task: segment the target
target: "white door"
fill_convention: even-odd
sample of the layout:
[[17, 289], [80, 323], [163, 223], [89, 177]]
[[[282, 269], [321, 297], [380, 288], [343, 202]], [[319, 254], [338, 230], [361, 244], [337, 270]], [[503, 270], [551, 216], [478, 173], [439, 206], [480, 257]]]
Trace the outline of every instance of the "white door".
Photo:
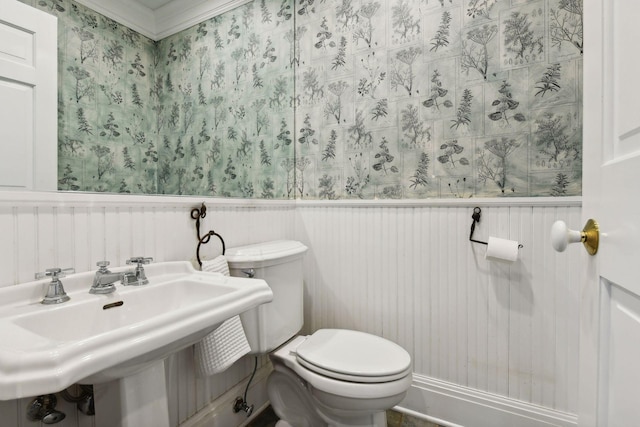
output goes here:
[[31, 190], [55, 190], [57, 186], [57, 22], [55, 17], [15, 0], [0, 0], [0, 189]]
[[598, 253], [592, 257], [585, 254], [585, 274], [581, 289], [580, 354], [580, 387], [579, 426], [601, 426], [620, 427], [640, 425], [640, 153], [640, 56], [637, 51], [640, 38], [640, 3], [636, 0], [585, 0], [584, 99], [584, 124], [583, 219], [592, 218], [599, 222], [601, 235]]

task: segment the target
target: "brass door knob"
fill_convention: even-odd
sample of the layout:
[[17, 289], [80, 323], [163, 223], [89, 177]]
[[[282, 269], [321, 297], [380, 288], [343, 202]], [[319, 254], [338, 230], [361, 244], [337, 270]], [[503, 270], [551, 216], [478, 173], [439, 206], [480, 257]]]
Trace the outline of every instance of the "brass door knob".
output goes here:
[[551, 240], [553, 248], [559, 252], [563, 252], [570, 243], [577, 243], [582, 242], [585, 248], [590, 255], [595, 255], [597, 252], [599, 244], [599, 227], [597, 222], [590, 218], [585, 225], [582, 231], [573, 230], [569, 229], [564, 221], [556, 221], [551, 228]]

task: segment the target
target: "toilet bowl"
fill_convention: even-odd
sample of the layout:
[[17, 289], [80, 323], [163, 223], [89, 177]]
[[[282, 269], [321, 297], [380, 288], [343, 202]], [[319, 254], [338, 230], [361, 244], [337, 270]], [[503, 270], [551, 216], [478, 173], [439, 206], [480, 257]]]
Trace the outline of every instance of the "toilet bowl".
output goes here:
[[271, 405], [280, 419], [277, 427], [342, 427], [351, 426], [386, 427], [386, 410], [398, 404], [405, 396], [412, 382], [411, 356], [400, 346], [386, 339], [364, 332], [342, 329], [321, 329], [308, 336], [296, 335], [302, 327], [303, 284], [302, 269], [302, 257], [307, 248], [298, 241], [276, 241], [229, 249], [226, 255], [232, 275], [249, 275], [266, 280], [274, 294], [274, 300], [240, 316], [253, 354], [268, 354], [274, 368], [267, 381], [267, 391]]
[[[389, 341], [371, 334], [349, 330], [333, 329], [322, 329], [309, 336], [298, 336], [269, 355], [275, 370], [268, 379], [267, 390], [273, 409], [281, 419], [298, 421], [288, 422], [292, 425], [325, 426], [386, 426], [386, 411], [399, 403], [404, 397], [411, 384], [412, 376], [410, 356], [403, 348]], [[301, 413], [300, 408], [306, 408]], [[306, 419], [301, 423], [300, 418]]]

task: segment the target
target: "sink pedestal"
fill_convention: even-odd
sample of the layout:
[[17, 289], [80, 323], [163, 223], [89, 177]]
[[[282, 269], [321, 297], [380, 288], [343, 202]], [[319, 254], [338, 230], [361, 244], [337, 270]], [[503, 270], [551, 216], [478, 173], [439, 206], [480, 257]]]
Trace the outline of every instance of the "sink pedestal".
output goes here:
[[121, 379], [94, 385], [95, 427], [138, 427], [142, 426], [169, 427], [169, 416], [165, 377], [164, 360], [159, 360], [137, 373]]

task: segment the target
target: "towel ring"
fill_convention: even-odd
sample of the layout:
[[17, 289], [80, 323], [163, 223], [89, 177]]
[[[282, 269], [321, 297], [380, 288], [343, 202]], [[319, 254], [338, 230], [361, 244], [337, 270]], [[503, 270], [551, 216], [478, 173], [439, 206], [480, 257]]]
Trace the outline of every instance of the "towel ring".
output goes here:
[[212, 230], [206, 233], [202, 236], [200, 236], [200, 219], [206, 217], [206, 207], [203, 201], [201, 208], [193, 208], [191, 211], [191, 218], [196, 221], [196, 234], [198, 242], [196, 252], [196, 256], [199, 266], [202, 267], [202, 262], [200, 256], [200, 247], [204, 244], [208, 244], [212, 236], [216, 236], [220, 240], [222, 247], [222, 253], [224, 256], [226, 249], [225, 242], [221, 235]]

